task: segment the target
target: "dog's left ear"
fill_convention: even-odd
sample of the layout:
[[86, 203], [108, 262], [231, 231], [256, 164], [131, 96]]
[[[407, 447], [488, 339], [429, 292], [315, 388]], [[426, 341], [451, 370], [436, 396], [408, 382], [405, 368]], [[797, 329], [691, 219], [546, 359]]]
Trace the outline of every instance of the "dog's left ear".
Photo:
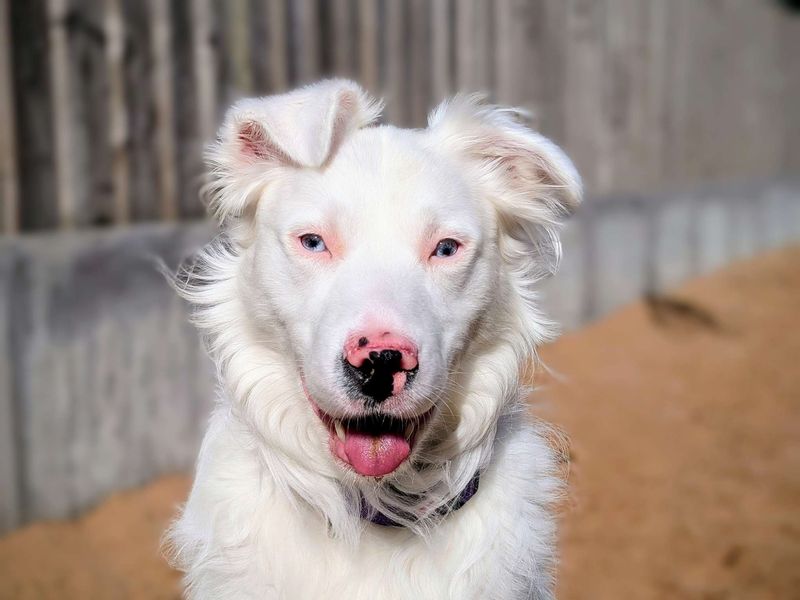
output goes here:
[[381, 105], [368, 96], [365, 91], [352, 81], [331, 78], [284, 94], [240, 100], [228, 110], [215, 142], [210, 146], [207, 156], [212, 179], [210, 183], [211, 210], [222, 222], [229, 216], [237, 217], [247, 213], [254, 204], [260, 190], [287, 169], [322, 169], [334, 156], [339, 146], [350, 133], [373, 122], [380, 115]]
[[476, 174], [481, 191], [493, 203], [506, 239], [501, 241], [501, 249], [508, 260], [513, 261], [515, 270], [524, 270], [533, 279], [554, 272], [561, 254], [557, 228], [561, 222], [575, 211], [582, 198], [582, 184], [574, 165], [561, 149], [548, 139], [524, 125], [525, 112], [517, 109], [486, 105], [479, 96], [458, 96], [434, 109], [429, 118], [429, 132], [438, 148], [443, 149]]

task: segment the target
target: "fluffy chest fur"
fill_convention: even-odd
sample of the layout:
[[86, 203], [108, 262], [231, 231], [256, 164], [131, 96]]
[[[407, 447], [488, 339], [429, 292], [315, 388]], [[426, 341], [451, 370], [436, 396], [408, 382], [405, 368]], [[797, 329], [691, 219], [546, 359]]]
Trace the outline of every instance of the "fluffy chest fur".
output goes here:
[[[323, 517], [297, 497], [294, 502], [285, 497], [241, 426], [229, 412], [221, 410], [214, 415], [198, 468], [198, 475], [189, 501], [172, 534], [177, 547], [183, 549], [179, 560], [189, 568], [188, 585], [192, 598], [288, 598], [409, 599], [415, 598], [490, 599], [552, 599], [555, 525], [551, 510], [560, 487], [552, 452], [534, 425], [517, 423], [507, 417], [500, 425], [495, 453], [482, 475], [479, 492], [460, 510], [450, 514], [427, 536], [419, 536], [406, 529], [390, 528], [364, 523], [362, 532], [355, 544], [332, 536]], [[309, 493], [315, 493], [313, 482], [309, 482]], [[316, 493], [328, 493], [324, 485]]]

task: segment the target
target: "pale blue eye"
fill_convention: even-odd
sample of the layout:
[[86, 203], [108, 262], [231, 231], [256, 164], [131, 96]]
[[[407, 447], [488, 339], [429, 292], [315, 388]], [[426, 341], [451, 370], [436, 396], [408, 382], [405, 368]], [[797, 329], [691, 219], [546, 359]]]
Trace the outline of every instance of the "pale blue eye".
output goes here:
[[327, 250], [325, 243], [321, 236], [314, 234], [305, 234], [300, 236], [300, 240], [303, 247], [308, 251], [317, 253], [324, 252]]
[[450, 238], [446, 238], [439, 241], [434, 251], [433, 255], [437, 257], [445, 258], [453, 256], [457, 251], [460, 245], [456, 240]]

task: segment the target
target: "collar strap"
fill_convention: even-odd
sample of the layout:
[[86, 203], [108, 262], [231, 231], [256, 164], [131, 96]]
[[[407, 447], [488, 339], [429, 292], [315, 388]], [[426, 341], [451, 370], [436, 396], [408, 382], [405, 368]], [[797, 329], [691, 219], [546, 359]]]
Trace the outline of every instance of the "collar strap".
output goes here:
[[[444, 516], [461, 508], [475, 495], [479, 487], [480, 475], [478, 471], [473, 477], [467, 485], [453, 501], [439, 507], [436, 511], [439, 515]], [[371, 507], [362, 499], [360, 511], [361, 511], [361, 518], [377, 525], [391, 527], [402, 527], [403, 525]]]

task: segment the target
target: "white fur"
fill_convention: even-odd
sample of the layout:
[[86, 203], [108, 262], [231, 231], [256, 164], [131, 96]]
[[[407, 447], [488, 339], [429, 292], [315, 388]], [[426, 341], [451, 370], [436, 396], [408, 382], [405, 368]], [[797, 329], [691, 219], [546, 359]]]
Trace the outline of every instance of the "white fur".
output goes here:
[[[459, 97], [433, 111], [427, 130], [414, 131], [370, 126], [380, 107], [352, 82], [332, 79], [282, 96], [242, 101], [230, 110], [211, 153], [211, 210], [220, 218], [224, 234], [178, 277], [178, 289], [196, 305], [196, 318], [219, 370], [220, 396], [204, 441], [190, 498], [167, 536], [176, 563], [184, 572], [190, 598], [508, 599], [553, 597], [554, 532], [551, 508], [560, 488], [556, 460], [538, 425], [527, 418], [521, 404], [521, 371], [534, 359], [536, 346], [551, 336], [552, 326], [537, 310], [533, 283], [556, 268], [560, 252], [557, 224], [580, 202], [580, 181], [570, 161], [556, 146], [520, 123], [518, 111], [488, 106], [475, 97]], [[338, 368], [345, 337], [375, 320], [411, 338], [419, 345], [420, 370], [408, 393], [386, 405], [398, 415], [417, 416], [432, 408], [434, 415], [407, 461], [380, 481], [356, 475], [330, 454], [326, 429], [313, 411], [300, 382], [324, 411], [334, 415], [352, 414], [357, 408], [341, 384]], [[337, 246], [329, 258], [306, 257], [295, 243], [299, 233], [336, 232]], [[457, 497], [478, 470], [481, 474], [479, 492], [459, 510], [441, 518], [435, 509]], [[430, 260], [428, 245], [448, 236], [465, 241], [456, 259]], [[383, 528], [360, 519], [360, 498], [406, 527]]]

